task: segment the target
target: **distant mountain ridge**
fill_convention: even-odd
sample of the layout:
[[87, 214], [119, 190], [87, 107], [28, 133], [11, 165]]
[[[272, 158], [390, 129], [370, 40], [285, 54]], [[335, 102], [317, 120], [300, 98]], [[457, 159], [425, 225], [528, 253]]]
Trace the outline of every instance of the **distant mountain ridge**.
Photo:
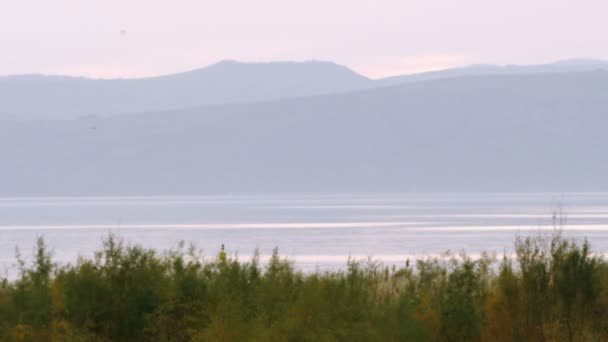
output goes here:
[[449, 78], [334, 94], [266, 102], [232, 104], [100, 118], [58, 121], [8, 121], [0, 123], [0, 196], [77, 195], [161, 195], [249, 193], [344, 192], [554, 191], [608, 191], [608, 133], [608, 71], [499, 75]]
[[463, 67], [408, 75], [403, 75], [387, 77], [376, 81], [384, 86], [397, 85], [411, 82], [432, 80], [457, 77], [463, 77], [497, 75], [515, 75], [538, 74], [591, 71], [598, 70], [608, 70], [608, 61], [588, 59], [570, 59], [547, 64], [529, 65], [505, 65], [483, 64], [476, 64]]
[[518, 66], [475, 65], [459, 68], [372, 80], [335, 63], [318, 61], [300, 62], [245, 63], [233, 61], [223, 61], [201, 69], [170, 75], [137, 79], [121, 79], [103, 80], [74, 77], [30, 75], [0, 77], [0, 119], [29, 120], [41, 119], [52, 120], [96, 116], [102, 117], [117, 115], [239, 103], [252, 103], [348, 92], [400, 85], [409, 83], [458, 77], [466, 77], [490, 75], [518, 75], [601, 70], [608, 70], [608, 62], [591, 60], [569, 60], [544, 65]]
[[20, 76], [0, 77], [0, 117], [15, 119], [70, 119], [89, 116], [109, 116], [121, 114], [174, 109], [232, 103], [257, 102], [349, 91], [369, 87], [372, 81], [344, 67], [330, 62], [303, 62], [243, 63], [231, 61], [224, 61], [202, 69], [171, 75], [138, 79], [123, 79], [101, 80], [71, 77], [30, 75]]

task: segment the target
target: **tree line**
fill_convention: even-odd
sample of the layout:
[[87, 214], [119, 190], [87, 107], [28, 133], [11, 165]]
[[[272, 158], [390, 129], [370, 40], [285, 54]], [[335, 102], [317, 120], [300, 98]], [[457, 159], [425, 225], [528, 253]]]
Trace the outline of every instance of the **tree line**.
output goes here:
[[230, 256], [204, 260], [194, 247], [188, 248], [182, 243], [173, 250], [161, 252], [127, 244], [115, 236], [105, 238], [101, 249], [91, 258], [81, 258], [72, 264], [55, 265], [42, 237], [38, 239], [32, 263], [27, 263], [19, 258], [19, 275], [13, 279], [2, 279], [0, 289], [0, 340], [5, 341], [603, 341], [608, 340], [608, 264], [603, 257], [592, 252], [588, 242], [569, 240], [557, 232], [550, 236], [528, 236], [515, 239], [515, 255], [497, 257], [488, 253], [474, 259], [462, 253], [404, 261], [401, 266], [385, 266], [378, 262], [350, 260], [342, 271], [304, 273], [297, 270], [292, 261], [281, 257], [276, 250], [268, 262], [262, 265], [257, 252], [247, 263]]

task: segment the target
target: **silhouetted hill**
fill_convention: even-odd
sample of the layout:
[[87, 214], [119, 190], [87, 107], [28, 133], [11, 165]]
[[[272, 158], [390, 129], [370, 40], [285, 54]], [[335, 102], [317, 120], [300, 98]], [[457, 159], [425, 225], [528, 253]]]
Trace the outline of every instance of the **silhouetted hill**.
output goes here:
[[345, 67], [329, 62], [301, 62], [243, 63], [232, 61], [224, 61], [205, 68], [183, 73], [158, 77], [134, 79], [99, 80], [71, 77], [31, 75], [0, 77], [0, 119], [30, 120], [35, 119], [71, 119], [90, 116], [106, 117], [116, 115], [238, 103], [251, 103], [346, 92], [448, 78], [490, 75], [516, 75], [603, 70], [608, 70], [608, 62], [589, 60], [571, 60], [542, 65], [521, 66], [472, 65], [468, 67], [372, 80], [357, 74]]
[[510, 75], [543, 74], [565, 72], [577, 72], [603, 70], [608, 70], [608, 62], [599, 60], [583, 59], [573, 59], [560, 61], [548, 64], [530, 65], [507, 65], [477, 64], [464, 67], [407, 75], [402, 75], [380, 79], [375, 82], [377, 86], [387, 86], [396, 85], [413, 82], [433, 80], [458, 77], [499, 75]]
[[214, 193], [436, 191], [559, 191], [608, 190], [608, 133], [608, 71], [452, 78], [355, 92], [252, 104], [239, 104], [105, 118], [64, 121], [5, 122], [0, 125], [0, 150], [3, 166], [0, 170], [0, 195], [83, 194], [197, 194]]
[[160, 77], [136, 79], [97, 80], [82, 78], [32, 75], [0, 77], [0, 119], [68, 119], [87, 116], [109, 116], [119, 114], [173, 109], [230, 103], [255, 102], [348, 91], [363, 88], [371, 85], [372, 81], [344, 67], [330, 62], [304, 62], [242, 63], [231, 61], [224, 61], [199, 70]]

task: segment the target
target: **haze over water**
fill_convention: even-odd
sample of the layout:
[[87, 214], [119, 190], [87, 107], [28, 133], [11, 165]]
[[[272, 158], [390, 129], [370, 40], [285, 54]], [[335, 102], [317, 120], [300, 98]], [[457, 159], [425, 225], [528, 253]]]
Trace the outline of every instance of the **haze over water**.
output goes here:
[[36, 236], [44, 236], [53, 251], [54, 260], [60, 263], [73, 262], [79, 255], [88, 256], [101, 247], [102, 238], [114, 233], [128, 242], [159, 250], [174, 248], [182, 241], [195, 244], [208, 257], [214, 257], [223, 242], [229, 253], [247, 261], [258, 247], [263, 261], [278, 246], [281, 254], [292, 259], [300, 269], [307, 271], [343, 268], [349, 256], [360, 259], [370, 257], [389, 264], [402, 264], [407, 258], [430, 256], [449, 250], [457, 252], [463, 250], [474, 256], [482, 252], [511, 253], [516, 235], [536, 234], [540, 231], [550, 233], [553, 228], [553, 212], [561, 210], [566, 220], [564, 232], [569, 237], [589, 239], [595, 252], [608, 252], [608, 193], [527, 193], [451, 194], [370, 195], [321, 195], [142, 197], [86, 197], [0, 198], [0, 266], [5, 273], [15, 268], [15, 247], [19, 247], [21, 254], [30, 259]]

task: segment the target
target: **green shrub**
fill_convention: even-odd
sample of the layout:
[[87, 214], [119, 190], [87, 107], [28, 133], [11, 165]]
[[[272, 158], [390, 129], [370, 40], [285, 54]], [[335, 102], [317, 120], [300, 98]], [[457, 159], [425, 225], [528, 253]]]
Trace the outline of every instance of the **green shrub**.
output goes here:
[[205, 260], [192, 247], [185, 253], [183, 243], [176, 249], [163, 253], [125, 244], [113, 235], [104, 240], [102, 249], [91, 259], [80, 258], [75, 264], [54, 265], [43, 239], [38, 239], [32, 265], [27, 265], [19, 258], [21, 267], [18, 279], [0, 281], [0, 340], [15, 341], [358, 341], [593, 341], [608, 340], [608, 265], [604, 259], [592, 253], [588, 242], [576, 243], [556, 234], [550, 238], [536, 237], [517, 238], [515, 245], [516, 258], [504, 257], [498, 261], [492, 255], [474, 259], [463, 254], [418, 260], [410, 267], [409, 259], [402, 267], [388, 268], [377, 262], [350, 260], [343, 271], [305, 274], [296, 270], [292, 262], [279, 256], [276, 249], [266, 266], [261, 266], [257, 252], [249, 262], [240, 262], [231, 256]]

